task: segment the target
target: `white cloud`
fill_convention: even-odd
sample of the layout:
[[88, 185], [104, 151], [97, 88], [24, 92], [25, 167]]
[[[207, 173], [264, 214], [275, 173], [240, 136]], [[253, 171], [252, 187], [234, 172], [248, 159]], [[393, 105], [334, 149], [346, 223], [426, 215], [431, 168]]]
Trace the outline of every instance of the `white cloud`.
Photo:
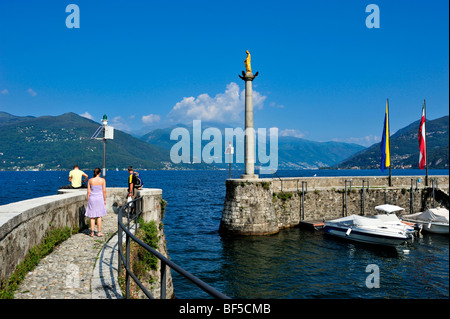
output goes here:
[[277, 104], [275, 102], [271, 102], [270, 105], [271, 107], [278, 108], [283, 108], [286, 106]]
[[142, 116], [142, 122], [145, 124], [152, 124], [156, 123], [160, 121], [160, 116], [156, 114], [150, 114], [148, 115]]
[[32, 89], [30, 88], [26, 91], [33, 97], [34, 97], [38, 94]]
[[[240, 91], [239, 87], [236, 83], [232, 82], [227, 85], [224, 93], [219, 93], [214, 97], [210, 97], [207, 93], [201, 94], [195, 98], [196, 97], [185, 97], [173, 107], [168, 116], [173, 121], [181, 121], [188, 122], [194, 120], [199, 120], [221, 122], [236, 122], [241, 120], [241, 116], [244, 112], [245, 108], [245, 90]], [[267, 97], [253, 90], [253, 105], [254, 109], [262, 109], [264, 101]]]
[[81, 116], [91, 120], [94, 120], [94, 118], [90, 113], [86, 112], [82, 114], [78, 114]]
[[8, 94], [8, 90], [6, 89], [5, 89], [0, 92], [0, 93], [4, 95], [7, 95]]
[[289, 136], [294, 137], [301, 138], [305, 136], [305, 134], [295, 129], [284, 129], [279, 132], [279, 136]]
[[123, 131], [125, 131], [130, 132], [131, 130], [129, 126], [124, 120], [121, 116], [117, 116], [110, 120], [109, 126], [110, 125], [116, 129]]

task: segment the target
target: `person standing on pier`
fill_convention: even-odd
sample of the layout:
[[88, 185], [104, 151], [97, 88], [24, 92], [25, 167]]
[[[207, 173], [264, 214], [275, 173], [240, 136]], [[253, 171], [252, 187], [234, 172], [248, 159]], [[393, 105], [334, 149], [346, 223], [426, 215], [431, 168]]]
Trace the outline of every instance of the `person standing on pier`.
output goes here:
[[95, 221], [97, 219], [97, 236], [101, 237], [105, 236], [101, 233], [102, 220], [102, 216], [106, 216], [106, 184], [105, 179], [100, 177], [101, 175], [101, 169], [97, 167], [94, 171], [94, 178], [89, 179], [87, 187], [87, 207], [85, 216], [89, 217], [90, 219], [91, 232], [90, 237], [94, 237]]
[[132, 166], [129, 166], [128, 169], [129, 174], [128, 181], [128, 197], [131, 197], [132, 201], [133, 200], [136, 198], [137, 194], [137, 190], [141, 189], [141, 186], [136, 175], [135, 173], [134, 175], [134, 171]]

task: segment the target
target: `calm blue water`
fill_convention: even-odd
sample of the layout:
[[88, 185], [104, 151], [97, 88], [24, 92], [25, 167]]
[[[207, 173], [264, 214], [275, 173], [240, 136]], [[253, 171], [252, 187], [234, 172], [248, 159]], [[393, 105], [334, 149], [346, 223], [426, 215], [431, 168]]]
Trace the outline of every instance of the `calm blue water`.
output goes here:
[[[168, 203], [164, 221], [169, 253], [172, 260], [231, 298], [271, 298], [275, 299], [306, 298], [449, 298], [449, 247], [448, 236], [436, 235], [426, 235], [398, 248], [388, 249], [338, 240], [325, 236], [322, 232], [297, 229], [289, 229], [272, 236], [226, 239], [219, 236], [218, 232], [225, 194], [225, 182], [229, 171], [140, 171], [146, 187], [163, 188], [163, 197]], [[0, 205], [25, 199], [55, 194], [59, 186], [68, 184], [67, 178], [68, 172], [0, 172]], [[278, 176], [366, 176], [381, 175], [378, 170], [305, 170], [301, 171], [278, 171]], [[172, 272], [177, 298], [207, 298], [206, 294], [180, 278], [176, 273]], [[107, 186], [126, 187], [127, 171], [107, 171]], [[366, 272], [366, 266], [376, 264], [380, 272], [380, 288], [366, 288], [366, 279], [370, 273]], [[421, 170], [393, 170], [393, 175], [423, 175]], [[449, 170], [429, 170], [430, 175], [449, 175]], [[242, 172], [233, 171], [231, 177], [238, 178]], [[409, 254], [404, 254], [403, 249], [409, 250]], [[93, 172], [87, 172], [91, 177]]]

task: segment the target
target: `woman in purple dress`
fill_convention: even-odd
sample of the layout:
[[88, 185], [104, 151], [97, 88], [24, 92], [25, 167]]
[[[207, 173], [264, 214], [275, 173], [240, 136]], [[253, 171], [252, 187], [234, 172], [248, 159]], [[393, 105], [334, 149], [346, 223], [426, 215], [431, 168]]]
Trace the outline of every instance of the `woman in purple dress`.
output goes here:
[[105, 179], [100, 177], [101, 173], [101, 169], [97, 167], [94, 171], [94, 178], [89, 179], [87, 187], [87, 203], [86, 216], [90, 218], [91, 233], [89, 237], [94, 237], [95, 219], [97, 219], [97, 236], [101, 237], [105, 236], [101, 233], [102, 218], [101, 217], [106, 215], [106, 186]]

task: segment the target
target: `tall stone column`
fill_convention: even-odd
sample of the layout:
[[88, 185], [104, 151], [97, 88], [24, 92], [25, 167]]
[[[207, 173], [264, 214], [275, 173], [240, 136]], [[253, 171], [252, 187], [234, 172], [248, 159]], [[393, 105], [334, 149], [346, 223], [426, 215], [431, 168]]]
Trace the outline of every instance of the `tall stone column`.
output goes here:
[[243, 76], [238, 76], [245, 81], [245, 141], [244, 139], [245, 146], [244, 150], [245, 156], [245, 174], [240, 176], [243, 179], [257, 179], [259, 176], [254, 174], [255, 152], [255, 138], [253, 120], [253, 109], [252, 86], [252, 82], [258, 74], [258, 71], [254, 76], [252, 72], [243, 72]]

